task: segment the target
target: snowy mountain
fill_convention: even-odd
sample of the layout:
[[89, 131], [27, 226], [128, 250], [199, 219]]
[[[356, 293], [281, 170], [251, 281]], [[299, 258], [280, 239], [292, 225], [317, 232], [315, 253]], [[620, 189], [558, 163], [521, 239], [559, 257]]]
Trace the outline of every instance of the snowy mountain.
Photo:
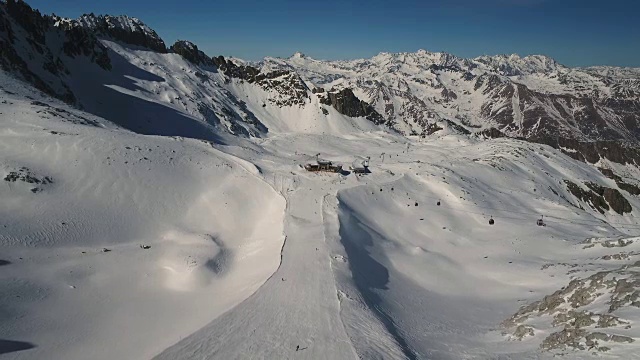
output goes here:
[[[192, 42], [182, 39], [169, 46], [141, 20], [129, 17], [87, 14], [76, 20], [44, 15], [18, 0], [0, 1], [0, 353], [2, 359], [169, 359], [302, 358], [459, 359], [634, 358], [640, 343], [640, 166], [640, 69], [606, 67], [568, 68], [545, 56], [499, 55], [465, 59], [443, 52], [381, 53], [368, 60], [321, 61], [296, 52], [291, 58], [266, 58], [259, 62], [207, 55]], [[303, 167], [322, 158], [344, 166], [339, 173], [313, 173]], [[348, 169], [370, 163], [368, 175], [357, 175]]]
[[[605, 67], [568, 68], [545, 56], [502, 55], [463, 59], [450, 54], [420, 50], [415, 53], [381, 53], [370, 59], [342, 61], [319, 61], [298, 52], [288, 59], [267, 58], [256, 64], [236, 59], [210, 58], [189, 41], [179, 41], [168, 49], [158, 34], [137, 18], [85, 15], [76, 20], [41, 15], [20, 1], [8, 1], [2, 11], [10, 53], [3, 56], [4, 69], [24, 68], [25, 58], [33, 59], [20, 75], [47, 92], [102, 116], [108, 115], [93, 99], [82, 99], [82, 93], [93, 94], [97, 91], [86, 86], [102, 86], [108, 82], [137, 93], [138, 98], [173, 108], [192, 119], [190, 128], [175, 134], [211, 139], [221, 132], [237, 135], [259, 137], [271, 131], [300, 128], [291, 124], [277, 124], [284, 108], [300, 117], [312, 116], [322, 122], [331, 122], [330, 117], [366, 118], [376, 125], [408, 135], [478, 134], [482, 136], [508, 136], [550, 145], [582, 160], [596, 163], [600, 157], [620, 162], [640, 161], [638, 153], [627, 149], [638, 144], [640, 133], [640, 70]], [[157, 133], [159, 126], [142, 124], [138, 115], [134, 119], [118, 116], [117, 123], [139, 132]], [[142, 54], [152, 50], [161, 61], [137, 64], [135, 69], [129, 66], [134, 59], [123, 50]], [[136, 85], [128, 84], [127, 77], [144, 77], [134, 73], [141, 70], [150, 74]], [[23, 22], [27, 19], [37, 27], [29, 25], [16, 32]], [[45, 35], [50, 33], [61, 40], [45, 40]], [[71, 68], [84, 73], [73, 75]], [[87, 84], [87, 76], [97, 79]], [[99, 67], [88, 65], [91, 61], [98, 63]], [[169, 61], [172, 66], [159, 66]], [[64, 52], [59, 49], [62, 40]]]
[[[446, 53], [433, 53], [422, 50], [415, 53], [381, 53], [373, 58], [348, 61], [320, 61], [298, 54], [286, 59], [267, 58], [259, 64], [265, 68], [283, 68], [298, 72], [303, 78], [328, 90], [350, 88], [361, 99], [373, 105], [389, 126], [407, 134], [427, 135], [439, 128], [450, 128], [460, 133], [479, 132], [493, 127], [506, 136], [518, 137], [559, 147], [566, 147], [571, 140], [581, 143], [612, 140], [637, 145], [640, 134], [638, 79], [640, 69], [593, 68], [581, 69], [568, 68], [545, 56], [527, 56], [522, 58], [517, 55], [482, 56], [474, 59], [462, 59]], [[579, 151], [579, 145], [571, 148]]]

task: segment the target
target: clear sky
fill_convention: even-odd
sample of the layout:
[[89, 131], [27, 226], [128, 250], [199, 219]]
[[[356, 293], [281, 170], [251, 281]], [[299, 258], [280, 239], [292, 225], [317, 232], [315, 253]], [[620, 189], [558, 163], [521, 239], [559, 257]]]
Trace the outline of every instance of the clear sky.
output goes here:
[[415, 51], [419, 49], [449, 52], [462, 57], [473, 57], [485, 54], [542, 54], [550, 56], [567, 66], [608, 65], [640, 67], [640, 0], [383, 0], [348, 1], [344, 0], [301, 1], [285, 0], [183, 0], [179, 1], [151, 0], [120, 0], [98, 1], [74, 0], [26, 0], [29, 4], [45, 13], [55, 13], [60, 16], [75, 17], [85, 13], [120, 15], [124, 14], [140, 18], [159, 33], [169, 46], [177, 39], [191, 40], [209, 55], [222, 55], [257, 60], [265, 56], [288, 57], [298, 50], [317, 59], [346, 59], [370, 57], [380, 52]]

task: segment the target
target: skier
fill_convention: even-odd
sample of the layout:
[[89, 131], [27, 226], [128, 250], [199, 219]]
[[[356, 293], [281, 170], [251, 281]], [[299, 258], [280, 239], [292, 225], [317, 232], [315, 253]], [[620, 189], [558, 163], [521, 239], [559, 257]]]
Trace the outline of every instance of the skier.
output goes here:
[[300, 346], [298, 344], [296, 347], [296, 352], [299, 351]]

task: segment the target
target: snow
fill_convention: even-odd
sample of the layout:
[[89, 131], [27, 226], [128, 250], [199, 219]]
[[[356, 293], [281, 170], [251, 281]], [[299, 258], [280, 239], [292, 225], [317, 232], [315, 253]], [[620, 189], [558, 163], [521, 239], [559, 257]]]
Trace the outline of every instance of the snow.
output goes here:
[[[38, 185], [0, 180], [0, 340], [18, 342], [29, 349], [1, 354], [6, 359], [74, 359], [311, 358], [456, 359], [485, 358], [526, 359], [551, 358], [555, 354], [538, 350], [545, 336], [557, 330], [544, 319], [532, 319], [537, 336], [517, 342], [501, 332], [500, 323], [523, 306], [561, 289], [573, 278], [637, 261], [640, 199], [623, 192], [635, 210], [622, 216], [611, 210], [602, 214], [570, 194], [562, 180], [616, 186], [593, 166], [578, 162], [550, 147], [509, 139], [482, 140], [443, 133], [421, 139], [403, 137], [362, 119], [347, 118], [327, 106], [328, 116], [320, 116], [322, 105], [313, 94], [305, 105], [277, 106], [267, 100], [282, 95], [192, 64], [175, 54], [159, 54], [105, 40], [114, 66], [110, 73], [77, 61], [69, 83], [85, 112], [42, 95], [3, 73], [0, 77], [0, 179], [25, 166], [37, 178], [51, 177], [52, 184]], [[419, 74], [423, 66], [461, 62], [444, 54], [421, 51], [418, 56], [381, 54], [372, 59], [384, 79], [381, 68]], [[315, 161], [317, 155], [343, 165], [371, 156], [371, 175], [307, 173], [302, 165]], [[623, 250], [601, 246], [585, 248], [584, 240], [633, 239], [628, 260], [605, 261], [600, 258]], [[224, 107], [237, 116], [253, 114], [267, 130], [233, 117], [205, 117], [197, 106], [204, 103], [221, 114]], [[367, 66], [366, 61], [335, 62], [325, 84], [338, 84], [331, 76], [345, 76]], [[312, 78], [327, 66], [305, 56], [294, 56], [289, 63], [304, 62]], [[460, 80], [445, 71], [429, 75], [429, 80], [451, 83]], [[618, 345], [612, 352], [625, 359], [634, 355], [635, 348]], [[634, 179], [638, 168], [603, 163]], [[639, 313], [629, 306], [616, 314], [636, 323]], [[233, 123], [247, 130], [239, 136], [230, 135]], [[563, 264], [575, 264], [580, 272], [568, 274]], [[628, 336], [640, 338], [635, 323]], [[543, 214], [547, 227], [535, 225]], [[572, 356], [591, 357], [587, 351]], [[608, 306], [595, 301], [594, 309]]]
[[[2, 308], [12, 315], [2, 318], [2, 335], [25, 339], [37, 346], [28, 352], [14, 354], [20, 358], [101, 359], [124, 358], [149, 358], [206, 324], [253, 293], [279, 266], [279, 256], [284, 239], [282, 220], [285, 204], [284, 199], [262, 180], [228, 156], [199, 141], [142, 136], [118, 129], [109, 130], [70, 124], [42, 117], [35, 112], [41, 109], [16, 96], [3, 93], [2, 97], [13, 105], [3, 107], [0, 173], [2, 177], [15, 168], [25, 166], [35, 173], [50, 176], [54, 183], [35, 195], [19, 182], [13, 185], [3, 181], [0, 194], [2, 260], [11, 262], [2, 269]], [[147, 250], [140, 249], [140, 245], [152, 246]]]

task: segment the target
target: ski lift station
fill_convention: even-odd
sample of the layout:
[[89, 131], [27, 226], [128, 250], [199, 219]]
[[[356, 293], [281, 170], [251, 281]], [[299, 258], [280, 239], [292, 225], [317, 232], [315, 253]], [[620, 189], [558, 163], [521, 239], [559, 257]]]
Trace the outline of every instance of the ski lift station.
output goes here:
[[319, 158], [320, 154], [316, 154], [316, 162], [314, 165], [313, 163], [307, 164], [303, 167], [308, 171], [315, 172], [329, 172], [338, 173], [342, 171], [342, 166], [337, 164], [333, 164], [333, 162], [328, 160], [323, 160]]
[[363, 161], [357, 161], [359, 160], [354, 161], [350, 167], [350, 170], [356, 174], [366, 174], [370, 173], [369, 166], [369, 162], [370, 158], [368, 157]]

